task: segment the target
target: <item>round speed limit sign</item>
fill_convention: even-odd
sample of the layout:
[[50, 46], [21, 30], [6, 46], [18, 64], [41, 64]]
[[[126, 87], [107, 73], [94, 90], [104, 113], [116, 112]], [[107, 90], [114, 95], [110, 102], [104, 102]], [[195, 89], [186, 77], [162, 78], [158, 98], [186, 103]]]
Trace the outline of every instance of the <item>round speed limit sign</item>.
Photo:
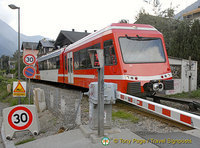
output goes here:
[[36, 60], [35, 56], [31, 54], [26, 54], [28, 55], [24, 56], [24, 63], [27, 65], [33, 65], [36, 61]]
[[16, 130], [24, 130], [28, 128], [31, 124], [33, 120], [33, 116], [31, 112], [28, 108], [22, 106], [18, 106], [18, 107], [12, 109], [8, 115], [8, 122], [11, 127]]

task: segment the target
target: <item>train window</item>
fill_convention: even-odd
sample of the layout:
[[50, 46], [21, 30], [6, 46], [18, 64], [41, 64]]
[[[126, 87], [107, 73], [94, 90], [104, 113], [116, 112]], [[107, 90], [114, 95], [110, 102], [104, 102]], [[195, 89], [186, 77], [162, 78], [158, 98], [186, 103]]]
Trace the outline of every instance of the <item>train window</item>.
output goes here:
[[89, 55], [88, 50], [89, 49], [99, 49], [100, 47], [100, 43], [96, 44], [87, 48], [80, 50], [76, 52], [74, 52], [74, 69], [85, 69], [92, 68], [92, 66]]
[[119, 40], [122, 54], [124, 62], [127, 63], [163, 63], [166, 61], [163, 47], [162, 42], [160, 38], [142, 37], [120, 37]]
[[57, 68], [56, 65], [56, 58], [54, 58], [56, 57], [52, 58], [52, 69], [56, 69]]
[[117, 63], [116, 56], [114, 48], [113, 41], [111, 40], [107, 40], [109, 41], [105, 41], [104, 44], [104, 56], [105, 58], [104, 59], [105, 65], [116, 65]]
[[59, 69], [60, 67], [60, 59], [58, 55], [56, 58], [56, 69]]
[[74, 53], [74, 69], [79, 69], [79, 63], [80, 59], [79, 61], [80, 56], [79, 51], [75, 52]]
[[47, 61], [48, 63], [48, 69], [53, 69], [53, 62], [52, 61], [53, 59], [52, 58]]
[[38, 62], [39, 70], [43, 70], [43, 62]]
[[44, 68], [42, 69], [47, 70], [48, 69], [47, 60], [43, 61], [44, 64]]
[[67, 70], [67, 54], [65, 57], [65, 70]]
[[84, 69], [87, 68], [87, 63], [86, 56], [86, 52], [87, 50], [86, 49], [82, 49], [81, 51], [80, 49], [80, 63], [79, 67], [80, 69]]
[[[88, 49], [100, 49], [100, 43], [99, 43], [97, 44], [96, 44], [87, 48], [87, 56], [86, 60], [87, 58], [87, 65], [88, 63], [87, 67], [89, 68], [93, 68], [92, 67], [91, 61], [89, 56]], [[99, 65], [99, 63], [95, 62], [96, 65]], [[94, 61], [99, 61], [97, 59]], [[95, 58], [96, 58], [96, 57], [95, 56]]]

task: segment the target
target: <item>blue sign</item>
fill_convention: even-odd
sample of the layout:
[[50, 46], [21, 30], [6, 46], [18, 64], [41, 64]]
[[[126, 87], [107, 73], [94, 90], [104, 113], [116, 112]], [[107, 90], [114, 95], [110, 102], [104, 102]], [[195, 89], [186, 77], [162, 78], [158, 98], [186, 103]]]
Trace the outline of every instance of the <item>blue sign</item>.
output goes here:
[[25, 77], [29, 78], [33, 78], [34, 77], [36, 72], [35, 71], [34, 67], [28, 66], [24, 68], [23, 73]]

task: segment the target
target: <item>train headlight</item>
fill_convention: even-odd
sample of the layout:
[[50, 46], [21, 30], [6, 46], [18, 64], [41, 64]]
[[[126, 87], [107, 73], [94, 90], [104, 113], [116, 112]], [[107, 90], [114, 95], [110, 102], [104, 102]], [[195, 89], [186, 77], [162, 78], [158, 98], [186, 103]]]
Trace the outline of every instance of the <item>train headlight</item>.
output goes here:
[[153, 85], [153, 89], [154, 91], [158, 91], [159, 89], [159, 84], [158, 83], [154, 83]]
[[164, 87], [163, 83], [158, 83], [159, 85], [159, 91], [162, 91]]

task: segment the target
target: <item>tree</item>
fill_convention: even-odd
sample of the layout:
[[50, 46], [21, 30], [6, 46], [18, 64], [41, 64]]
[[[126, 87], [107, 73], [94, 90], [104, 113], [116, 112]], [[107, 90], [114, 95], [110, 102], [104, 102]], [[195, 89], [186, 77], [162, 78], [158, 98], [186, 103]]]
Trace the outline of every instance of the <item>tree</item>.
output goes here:
[[7, 74], [9, 71], [9, 56], [2, 55], [1, 58], [0, 62], [1, 60], [1, 69], [6, 71]]

